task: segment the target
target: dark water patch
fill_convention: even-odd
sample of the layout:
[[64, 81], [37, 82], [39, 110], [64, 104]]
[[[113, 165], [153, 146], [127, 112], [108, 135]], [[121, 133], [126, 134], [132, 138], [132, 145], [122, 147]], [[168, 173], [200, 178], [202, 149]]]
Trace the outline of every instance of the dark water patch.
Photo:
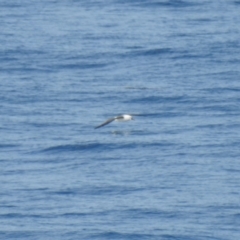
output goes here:
[[135, 50], [128, 53], [129, 56], [145, 56], [147, 57], [152, 56], [169, 54], [173, 53], [173, 50], [170, 48], [153, 48], [155, 49]]
[[134, 45], [132, 46], [127, 46], [126, 49], [135, 50], [144, 49], [144, 47], [138, 45]]
[[50, 147], [42, 150], [41, 152], [46, 153], [54, 153], [52, 154], [59, 153], [78, 152], [83, 152], [88, 153], [86, 152], [92, 153], [90, 152], [95, 153], [105, 151], [111, 151], [120, 148], [120, 147], [123, 148], [133, 147], [135, 145], [129, 144], [127, 146], [111, 143], [84, 143], [82, 144], [76, 144], [62, 145]]
[[165, 112], [157, 113], [148, 113], [140, 115], [138, 116], [143, 117], [150, 117], [151, 119], [160, 118], [171, 118], [184, 116], [187, 114], [183, 112], [177, 112], [171, 111], [173, 112], [169, 111], [163, 111]]
[[15, 49], [8, 49], [1, 51], [0, 52], [0, 60], [9, 60], [14, 61], [12, 60], [21, 61], [18, 63], [22, 63], [22, 61], [27, 60], [34, 60], [32, 59], [38, 60], [41, 55], [46, 55], [47, 53], [47, 52], [40, 50], [31, 49], [21, 48], [17, 48]]
[[46, 152], [48, 153], [50, 152], [55, 153], [66, 152], [83, 151], [94, 151], [103, 149], [108, 150], [112, 150], [110, 149], [114, 148], [114, 144], [95, 143], [84, 143], [82, 144], [72, 144], [55, 146], [43, 149], [42, 152]]
[[[219, 155], [221, 152], [219, 150], [223, 151], [224, 149], [228, 149], [230, 147], [235, 147], [233, 146], [237, 147], [239, 146], [239, 142], [234, 143], [230, 142], [225, 143], [225, 142], [223, 143], [205, 143], [194, 145], [190, 145], [191, 149], [196, 149], [200, 148], [201, 150], [201, 148], [206, 149], [208, 148], [209, 150], [213, 151], [213, 149], [215, 149], [219, 151]], [[230, 154], [230, 152], [226, 152], [226, 154]], [[234, 150], [233, 148], [232, 150]]]
[[214, 124], [210, 123], [212, 124], [202, 124], [194, 126], [197, 128], [204, 129], [236, 129], [236, 130], [240, 128], [240, 122], [239, 124], [237, 123], [225, 124], [227, 123], [219, 124]]
[[[237, 221], [240, 221], [240, 213], [235, 213], [237, 214], [233, 214], [233, 216]], [[240, 223], [240, 222], [239, 222], [239, 223]]]
[[[40, 152], [47, 153], [58, 153], [79, 152], [88, 152], [93, 153], [106, 151], [110, 151], [118, 149], [124, 150], [123, 149], [147, 148], [156, 147], [171, 147], [175, 144], [168, 142], [134, 142], [132, 143], [92, 143], [76, 144], [62, 145], [50, 147], [44, 149]], [[125, 132], [121, 133], [124, 134], [124, 133]]]
[[213, 234], [209, 234], [212, 236], [204, 235], [205, 236], [194, 235], [194, 233], [190, 233], [186, 235], [180, 234], [174, 234], [170, 235], [166, 234], [161, 235], [161, 240], [224, 240], [224, 238], [220, 238], [218, 237], [216, 238], [211, 235]]
[[240, 6], [240, 1], [233, 1], [233, 2], [236, 6]]
[[3, 7], [12, 9], [17, 8], [18, 9], [22, 7], [23, 7], [23, 3], [22, 5], [18, 3], [21, 3], [19, 2], [6, 1], [2, 1], [0, 4], [0, 7]]
[[138, 86], [140, 87], [134, 86], [129, 86], [125, 87], [125, 89], [132, 90], [138, 90], [136, 91], [140, 90], [147, 91], [145, 90], [154, 91], [159, 90], [159, 91], [162, 89], [158, 88], [154, 88], [146, 87], [142, 87]]
[[71, 212], [69, 213], [65, 213], [61, 215], [61, 216], [69, 218], [75, 218], [87, 216], [92, 215], [88, 213], [75, 212]]
[[83, 189], [81, 193], [83, 194], [100, 196], [103, 195], [109, 195], [113, 196], [120, 195], [130, 195], [134, 193], [134, 192], [143, 191], [143, 188], [130, 187], [126, 186], [122, 186], [114, 185], [116, 186], [99, 187], [95, 187], [87, 188]]
[[6, 149], [19, 147], [21, 145], [13, 144], [0, 144], [0, 149]]
[[[206, 23], [214, 21], [214, 19], [210, 18], [197, 18], [195, 19], [191, 19], [191, 22]], [[199, 33], [198, 37], [200, 35]], [[205, 34], [200, 34], [203, 35]]]
[[166, 148], [170, 147], [171, 148], [177, 145], [171, 142], [165, 142], [161, 141], [157, 142], [142, 142], [141, 140], [141, 143], [127, 144], [122, 145], [118, 148], [121, 149], [122, 147], [122, 146], [127, 148], [125, 149], [140, 148], [142, 151], [142, 149], [147, 148], [155, 148], [160, 149], [162, 146], [162, 148]]
[[51, 195], [54, 194], [58, 195], [62, 195], [66, 196], [71, 195], [76, 195], [78, 192], [78, 190], [74, 189], [65, 189], [67, 190], [63, 190], [52, 192], [53, 191], [47, 192]]
[[[78, 63], [82, 61], [83, 62], [90, 61], [90, 62], [94, 61], [96, 63], [97, 61], [101, 61], [102, 59], [106, 59], [110, 58], [113, 54], [113, 52], [95, 52], [91, 54], [85, 54], [85, 55], [78, 53], [74, 53], [70, 54], [67, 56], [59, 56], [64, 59], [63, 60], [63, 61], [75, 63], [78, 62]], [[90, 39], [99, 40], [99, 37], [93, 37]], [[89, 40], [89, 36], [87, 39]]]
[[42, 215], [34, 214], [28, 214], [12, 213], [9, 213], [5, 214], [0, 214], [0, 219], [16, 219], [20, 218], [18, 219], [31, 218], [41, 218], [45, 217], [41, 214]]
[[221, 129], [226, 126], [224, 125], [226, 124], [205, 124], [203, 125], [199, 125], [195, 126], [196, 128], [205, 129]]
[[127, 195], [132, 194], [137, 191], [141, 191], [145, 190], [142, 188], [130, 187], [123, 185], [125, 186], [121, 186], [116, 185], [112, 186], [89, 186], [81, 188], [70, 188], [57, 191], [51, 191], [47, 192], [51, 195], [53, 194], [58, 195], [68, 196], [69, 195], [89, 195], [94, 196], [92, 195], [99, 196], [104, 196], [108, 195], [110, 196], [123, 195]]
[[148, 5], [148, 3], [145, 4], [151, 7], [161, 7], [174, 8], [172, 9], [177, 8], [182, 8], [191, 7], [199, 4], [193, 2], [193, 1], [174, 0], [166, 0], [164, 1], [151, 1]]
[[201, 52], [197, 54], [198, 53], [193, 53], [185, 51], [186, 52], [179, 52], [175, 55], [172, 56], [172, 59], [177, 60], [184, 59], [188, 60], [195, 59], [203, 59], [201, 58], [205, 59], [212, 58], [212, 53], [203, 53]]
[[[8, 231], [9, 230], [1, 231], [0, 232], [0, 237], [1, 239], [14, 240], [18, 239], [22, 240], [23, 239], [27, 240], [28, 239], [40, 240], [45, 239], [43, 240], [55, 239], [59, 239], [59, 234], [60, 234], [62, 238], [63, 234], [58, 232], [57, 233], [52, 231], [40, 230], [40, 231], [33, 229], [35, 230], [29, 230], [21, 229], [23, 230], [18, 230], [12, 231], [14, 230]], [[23, 221], [22, 226], [25, 224]], [[31, 229], [30, 227], [27, 229]]]
[[178, 103], [180, 101], [185, 99], [185, 97], [183, 96], [164, 97], [162, 96], [149, 96], [145, 97], [135, 98], [125, 101], [127, 103], [141, 103], [152, 104], [167, 103], [165, 102], [169, 103], [174, 102]]
[[207, 209], [209, 213], [212, 212], [217, 212], [221, 213], [222, 212], [231, 210], [235, 210], [239, 209], [239, 205], [235, 203], [228, 203], [230, 204], [221, 205], [217, 204], [219, 205], [210, 205], [206, 206], [206, 210]]
[[43, 187], [39, 188], [21, 188], [23, 189], [19, 188], [18, 190], [25, 192], [37, 192], [41, 193], [45, 192], [49, 190], [50, 189], [46, 187]]
[[[235, 79], [237, 75], [238, 77], [240, 72], [236, 70], [236, 68], [233, 69], [235, 70], [230, 71], [226, 70], [224, 71], [222, 68], [217, 71], [218, 72], [213, 71], [211, 74], [211, 72], [205, 73], [198, 73], [197, 75], [193, 75], [193, 76], [198, 77], [203, 77], [204, 79], [208, 79], [208, 81], [218, 81], [220, 80], [225, 81], [229, 83], [229, 79]], [[208, 89], [210, 90], [216, 88], [217, 85], [212, 85], [215, 87], [213, 88], [201, 88], [203, 89], [200, 89], [204, 91]], [[236, 85], [235, 83], [235, 87], [237, 85], [238, 87], [238, 80]], [[229, 84], [226, 86], [230, 86]], [[237, 81], [232, 81], [235, 82]]]
[[43, 129], [50, 127], [48, 128], [56, 127], [54, 128], [58, 127], [62, 127], [75, 126], [79, 126], [79, 124], [73, 124], [65, 123], [49, 122], [23, 122], [23, 124], [34, 127], [39, 128], [45, 128]]
[[[12, 175], [16, 175], [14, 176], [19, 175], [20, 175], [20, 176], [25, 174], [31, 171], [28, 170], [30, 169], [26, 170], [7, 170], [9, 171], [6, 170], [3, 175], [7, 175], [5, 176], [10, 175], [11, 176]], [[37, 172], [37, 170], [34, 171]]]
[[220, 94], [225, 93], [236, 93], [240, 92], [240, 88], [238, 87], [217, 87], [219, 88], [214, 87], [216, 88], [212, 88], [202, 89], [202, 91], [203, 91], [211, 93], [216, 93]]
[[104, 240], [108, 239], [115, 240], [115, 239], [120, 240], [130, 239], [133, 240], [137, 240], [141, 239], [142, 240], [157, 239], [157, 236], [153, 234], [135, 233], [125, 233], [113, 231], [104, 231], [103, 233], [95, 234], [89, 236], [90, 238], [88, 239], [100, 239], [98, 240], [104, 239]]
[[12, 56], [18, 56], [22, 58], [23, 57], [28, 57], [30, 55], [34, 55], [38, 56], [43, 54], [47, 54], [47, 52], [39, 49], [38, 50], [29, 48], [22, 48], [20, 47], [18, 48], [6, 50], [4, 50], [4, 54], [8, 55], [8, 54]]
[[88, 69], [103, 68], [109, 65], [110, 64], [104, 63], [81, 63], [77, 64], [73, 63], [74, 64], [67, 64], [55, 65], [54, 67], [57, 69], [66, 69], [64, 70], [70, 69], [68, 70], [80, 69], [85, 70], [83, 69]]
[[162, 219], [164, 218], [168, 219], [175, 218], [182, 218], [186, 216], [183, 212], [169, 211], [162, 211], [158, 209], [141, 209], [135, 208], [137, 209], [128, 209], [122, 212], [121, 214], [122, 214], [125, 216], [131, 216], [131, 218], [136, 218], [134, 219], [143, 218], [151, 218], [149, 219], [156, 218], [154, 219], [158, 218]]
[[8, 56], [5, 54], [1, 55], [0, 56], [0, 60], [2, 63], [3, 64], [6, 62], [15, 62], [19, 60], [19, 59], [14, 56]]
[[2, 202], [0, 208], [5, 209], [3, 208], [7, 208], [9, 211], [13, 211], [13, 209], [17, 209], [19, 207], [15, 205], [10, 205], [9, 203], [5, 204], [6, 203]]
[[239, 169], [235, 169], [227, 167], [228, 168], [224, 168], [224, 170], [230, 173], [240, 173], [240, 167]]
[[152, 0], [148, 1], [144, 0], [133, 0], [130, 2], [126, 0], [118, 0], [119, 3], [124, 4], [130, 4], [134, 6], [148, 8], [165, 8], [174, 9], [185, 8], [195, 6], [201, 4], [199, 3], [195, 3], [192, 1], [174, 0]]
[[140, 49], [134, 49], [131, 51], [127, 51], [127, 52], [123, 54], [119, 54], [118, 56], [124, 58], [129, 58], [142, 57], [149, 58], [154, 57], [161, 58], [165, 60], [168, 58], [169, 59], [175, 59], [183, 57], [188, 57], [189, 54], [191, 57], [191, 53], [188, 53], [188, 51], [183, 51], [179, 49], [167, 48], [156, 48], [148, 49], [142, 48]]
[[216, 113], [229, 114], [233, 116], [239, 115], [239, 113], [240, 107], [235, 105], [228, 105], [218, 104], [214, 104], [216, 105], [206, 106], [197, 107], [194, 109], [199, 110], [204, 110], [204, 111], [212, 114], [212, 116], [214, 112]]

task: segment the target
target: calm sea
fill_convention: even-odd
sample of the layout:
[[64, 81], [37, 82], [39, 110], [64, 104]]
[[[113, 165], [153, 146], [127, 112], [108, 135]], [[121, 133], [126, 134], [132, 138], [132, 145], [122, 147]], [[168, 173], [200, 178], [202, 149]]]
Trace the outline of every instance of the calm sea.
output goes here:
[[[240, 1], [228, 0], [78, 0], [61, 1], [49, 0], [36, 1], [22, 0], [11, 1], [0, 0], [1, 31], [0, 36], [0, 229], [0, 239], [47, 240], [92, 240], [146, 240], [240, 240], [240, 31]], [[125, 123], [114, 122], [99, 129], [93, 128], [110, 118], [123, 113], [136, 114], [135, 120]]]

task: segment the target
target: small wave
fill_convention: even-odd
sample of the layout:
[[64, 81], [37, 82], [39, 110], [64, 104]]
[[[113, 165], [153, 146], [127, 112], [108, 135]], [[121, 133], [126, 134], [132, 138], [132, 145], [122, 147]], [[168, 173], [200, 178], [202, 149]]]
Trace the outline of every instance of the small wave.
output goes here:
[[240, 88], [236, 87], [237, 88], [226, 87], [222, 88], [224, 87], [216, 87], [212, 88], [207, 88], [202, 90], [207, 92], [214, 93], [220, 93], [218, 94], [227, 93], [232, 93], [236, 92], [236, 93], [240, 92]]
[[139, 233], [126, 233], [120, 232], [107, 231], [97, 234], [95, 234], [91, 235], [91, 239], [157, 239], [157, 236], [153, 234]]
[[26, 218], [31, 218], [29, 217], [34, 218], [43, 218], [43, 216], [42, 215], [32, 214], [28, 215], [30, 214], [13, 213], [8, 213], [4, 214], [0, 214], [0, 218], [8, 219], [12, 219], [13, 217], [13, 219], [17, 218], [21, 219]]
[[14, 144], [0, 144], [0, 149], [9, 148], [11, 148], [19, 146], [20, 145]]
[[[172, 145], [171, 143], [161, 142], [137, 142], [127, 143], [123, 142], [125, 143], [94, 143], [76, 144], [62, 145], [49, 147], [42, 150], [41, 151], [41, 152], [46, 153], [54, 153], [75, 152], [83, 152], [81, 151], [88, 152], [96, 152], [109, 151], [119, 149], [130, 149], [150, 147], [163, 147]], [[126, 132], [115, 131], [111, 133], [113, 134], [120, 135], [126, 135]], [[138, 131], [137, 134], [139, 134]], [[144, 133], [139, 133], [142, 134]]]
[[140, 50], [134, 51], [133, 50], [132, 55], [143, 56], [153, 56], [157, 55], [168, 54], [173, 52], [171, 48], [153, 48], [155, 49]]
[[148, 2], [150, 1], [143, 2], [139, 1], [139, 5], [141, 6], [154, 7], [156, 8], [157, 7], [163, 8], [161, 7], [172, 8], [183, 8], [190, 7], [198, 5], [200, 5], [200, 3], [195, 3], [188, 1], [179, 0], [176, 0], [172, 1], [156, 1]]
[[82, 151], [90, 151], [104, 148], [105, 149], [111, 149], [113, 146], [113, 144], [109, 144], [95, 143], [85, 143], [83, 144], [73, 144], [61, 145], [49, 147], [42, 150], [42, 152], [51, 152], [55, 153], [60, 152], [65, 152]]
[[68, 63], [70, 64], [66, 64], [58, 65], [55, 67], [58, 69], [71, 69], [69, 70], [76, 69], [87, 69], [102, 68], [108, 66], [108, 64], [104, 63], [78, 63], [80, 64], [72, 63], [73, 64]]
[[156, 103], [156, 104], [160, 103], [169, 102], [177, 102], [184, 99], [184, 97], [182, 96], [165, 97], [162, 96], [147, 96], [149, 97], [144, 97], [132, 99], [129, 100], [129, 102], [134, 103], [142, 103], [151, 104], [149, 103], [153, 104]]

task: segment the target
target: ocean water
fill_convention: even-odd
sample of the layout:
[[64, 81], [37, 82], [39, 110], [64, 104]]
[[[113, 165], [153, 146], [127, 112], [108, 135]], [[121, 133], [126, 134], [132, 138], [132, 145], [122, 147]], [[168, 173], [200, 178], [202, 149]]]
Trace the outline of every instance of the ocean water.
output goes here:
[[[111, 0], [29, 1], [25, 0], [13, 1], [1, 0], [0, 5], [1, 10], [0, 57], [0, 133], [0, 239], [48, 240], [52, 239], [65, 240], [81, 239], [112, 240], [116, 239], [197, 240], [240, 240], [240, 110], [240, 1], [178, 0]], [[135, 120], [125, 123], [114, 122], [99, 129], [93, 128], [109, 118], [123, 113], [136, 114]]]

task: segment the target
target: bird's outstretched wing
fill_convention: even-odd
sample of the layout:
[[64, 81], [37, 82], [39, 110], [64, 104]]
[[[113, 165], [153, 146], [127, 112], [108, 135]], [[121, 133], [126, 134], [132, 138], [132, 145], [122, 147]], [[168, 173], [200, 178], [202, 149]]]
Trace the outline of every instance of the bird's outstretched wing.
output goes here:
[[100, 125], [95, 127], [95, 129], [102, 127], [110, 123], [116, 119], [116, 117], [112, 118], [111, 118], [107, 120], [103, 123]]

